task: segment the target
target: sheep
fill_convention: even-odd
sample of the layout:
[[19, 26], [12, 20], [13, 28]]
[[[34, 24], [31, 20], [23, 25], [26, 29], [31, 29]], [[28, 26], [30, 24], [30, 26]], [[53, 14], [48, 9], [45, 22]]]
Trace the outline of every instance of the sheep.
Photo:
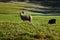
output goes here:
[[23, 21], [27, 21], [31, 22], [32, 20], [32, 16], [28, 15], [30, 16], [25, 15], [23, 10], [20, 14], [20, 16]]
[[56, 23], [56, 19], [50, 19], [48, 22], [48, 24], [55, 24]]

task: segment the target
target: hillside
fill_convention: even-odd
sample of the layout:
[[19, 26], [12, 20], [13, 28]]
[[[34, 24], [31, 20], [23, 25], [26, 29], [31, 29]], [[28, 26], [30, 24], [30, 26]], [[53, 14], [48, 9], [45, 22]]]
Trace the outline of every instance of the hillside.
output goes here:
[[[46, 16], [47, 15], [50, 13], [45, 14], [42, 13], [44, 12], [46, 10], [43, 8], [50, 8], [48, 7], [40, 6], [35, 4], [31, 4], [23, 2], [12, 2], [6, 3], [0, 2], [0, 40], [60, 40], [60, 18], [59, 20], [60, 16], [52, 16], [53, 15], [51, 14], [50, 14], [51, 16]], [[24, 21], [22, 21], [19, 14], [23, 9], [27, 16], [28, 15], [32, 15], [32, 22]], [[48, 21], [53, 18], [54, 18], [56, 19], [56, 24], [48, 24]], [[37, 8], [41, 8], [42, 9], [37, 9]], [[40, 15], [44, 15], [44, 16], [40, 16]], [[40, 12], [40, 11], [44, 11], [42, 12]], [[38, 11], [39, 11], [38, 13], [37, 11]], [[54, 13], [54, 15], [55, 15], [55, 14]], [[38, 17], [38, 15], [39, 15], [39, 16]]]
[[[60, 8], [58, 7], [51, 7], [53, 8], [49, 7], [43, 6], [35, 4], [30, 3], [32, 4], [28, 3], [22, 2], [14, 2], [4, 3], [0, 2], [0, 13], [3, 13], [3, 14], [6, 13], [4, 14], [10, 13], [14, 13], [15, 14], [21, 12], [23, 9], [27, 14], [36, 15], [57, 15], [55, 16], [60, 15], [60, 10], [59, 12]], [[3, 11], [4, 11], [5, 12], [3, 12]]]

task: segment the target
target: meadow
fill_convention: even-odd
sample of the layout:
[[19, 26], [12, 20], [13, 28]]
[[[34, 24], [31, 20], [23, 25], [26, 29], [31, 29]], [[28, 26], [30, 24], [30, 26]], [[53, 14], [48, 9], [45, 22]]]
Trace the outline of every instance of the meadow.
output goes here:
[[[46, 14], [40, 13], [39, 15], [39, 11], [37, 12], [36, 10], [44, 11], [46, 10], [35, 9], [38, 8], [49, 8], [47, 7], [41, 6], [33, 4], [22, 2], [12, 2], [6, 3], [0, 2], [0, 40], [60, 40], [60, 18], [59, 20], [60, 16], [45, 16], [49, 14]], [[24, 21], [22, 21], [19, 14], [22, 10], [24, 10], [27, 16], [28, 15], [32, 15], [32, 22]], [[54, 18], [56, 19], [56, 24], [48, 24], [48, 21], [53, 18]], [[51, 13], [50, 15], [52, 15]], [[42, 15], [44, 16], [41, 16]]]

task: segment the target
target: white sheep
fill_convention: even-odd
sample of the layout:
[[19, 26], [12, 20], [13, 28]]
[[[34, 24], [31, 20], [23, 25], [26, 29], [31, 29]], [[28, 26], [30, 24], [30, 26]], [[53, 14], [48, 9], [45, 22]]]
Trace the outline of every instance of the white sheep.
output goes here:
[[31, 22], [32, 20], [32, 16], [28, 15], [30, 16], [25, 15], [23, 10], [20, 14], [20, 16], [23, 21], [27, 21]]

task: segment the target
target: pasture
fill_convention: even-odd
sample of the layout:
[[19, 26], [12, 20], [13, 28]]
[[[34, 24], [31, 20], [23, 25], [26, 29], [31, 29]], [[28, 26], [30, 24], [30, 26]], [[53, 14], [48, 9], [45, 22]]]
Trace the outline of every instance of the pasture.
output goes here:
[[[37, 10], [34, 8], [49, 8], [47, 7], [37, 5], [31, 4], [27, 3], [29, 4], [22, 2], [24, 3], [20, 2], [21, 3], [17, 2], [12, 2], [6, 3], [0, 2], [0, 40], [60, 40], [60, 18], [59, 20], [60, 16], [38, 16], [41, 15], [46, 15], [41, 13], [39, 15], [38, 11], [36, 15], [35, 12], [29, 11], [32, 10]], [[25, 21], [23, 22], [20, 17], [19, 12], [21, 12], [21, 10], [24, 10], [27, 15], [32, 15], [32, 22]], [[48, 24], [49, 19], [51, 19], [54, 18], [56, 19], [56, 24]], [[28, 6], [27, 7], [27, 5], [28, 5]], [[41, 9], [41, 11], [42, 11], [42, 10]], [[44, 10], [43, 9], [43, 11], [44, 11]], [[47, 15], [48, 15], [48, 14], [47, 13]], [[50, 13], [50, 15], [51, 15], [51, 14]]]

